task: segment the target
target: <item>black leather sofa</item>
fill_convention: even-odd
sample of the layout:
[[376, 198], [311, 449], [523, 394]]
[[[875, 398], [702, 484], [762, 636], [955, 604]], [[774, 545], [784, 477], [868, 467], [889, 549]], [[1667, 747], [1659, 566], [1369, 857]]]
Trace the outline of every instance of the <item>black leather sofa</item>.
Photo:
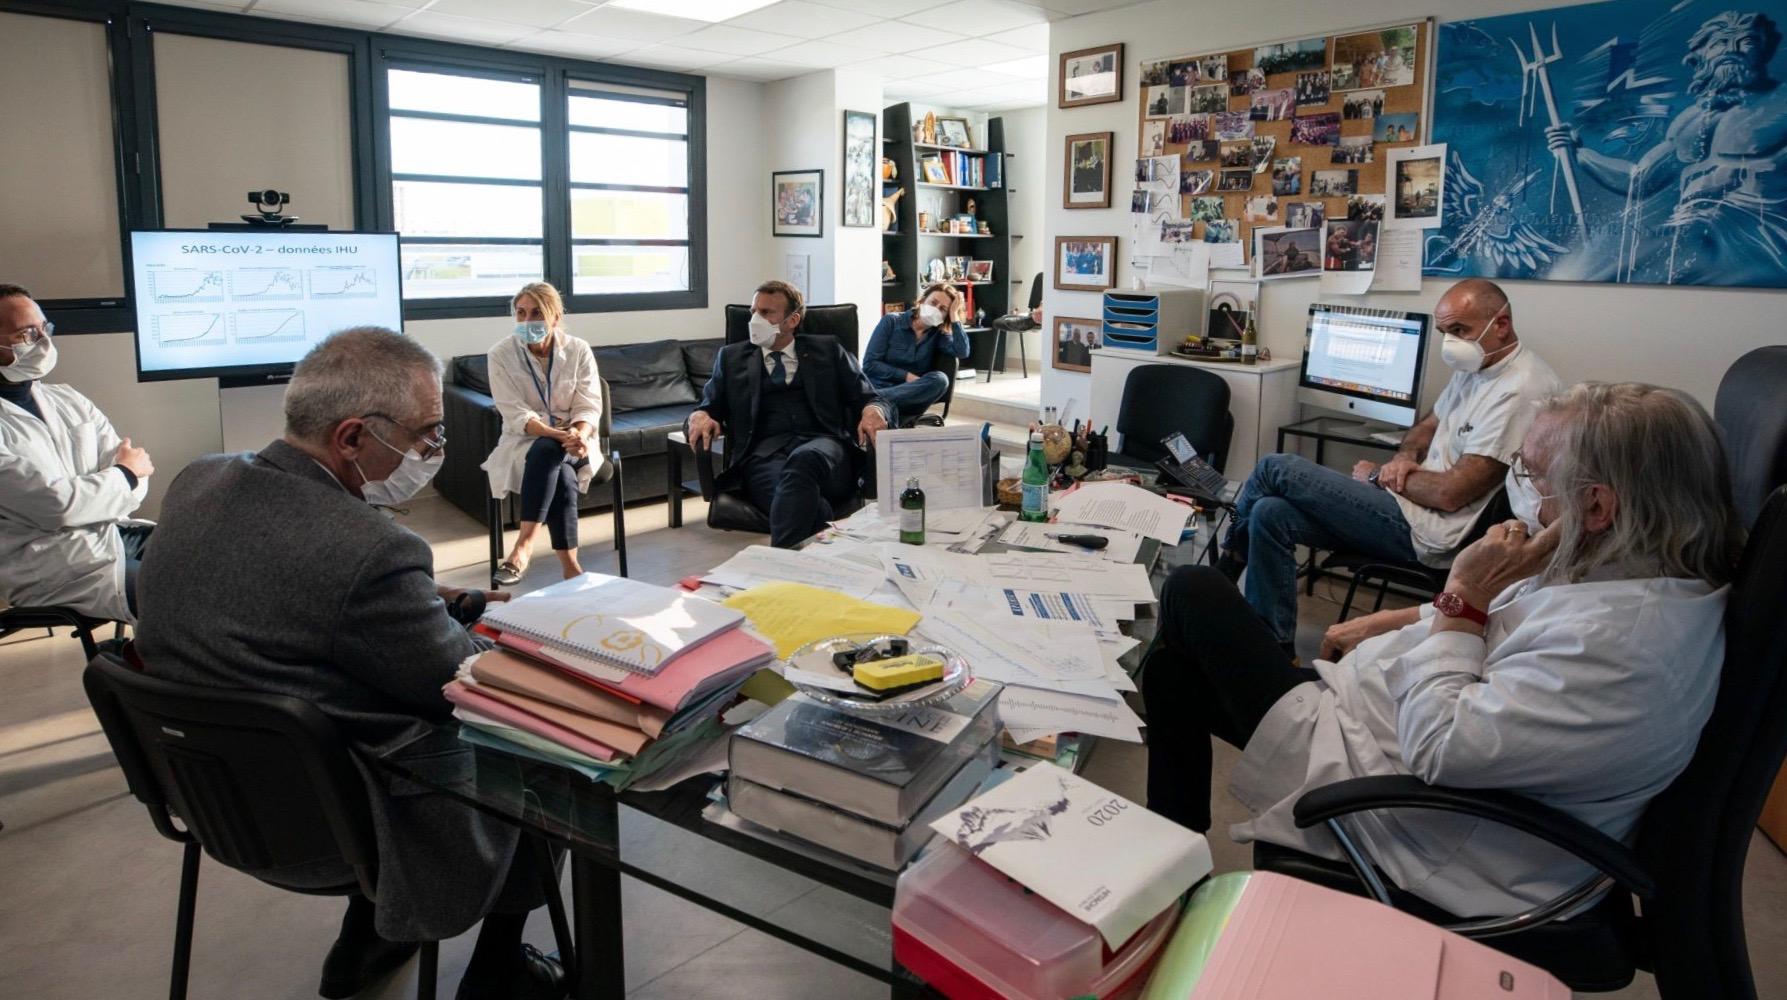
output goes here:
[[[611, 448], [619, 453], [626, 468], [622, 492], [627, 503], [665, 495], [667, 435], [680, 429], [699, 398], [723, 339], [692, 341], [667, 340], [625, 345], [593, 347], [599, 374], [608, 385], [612, 425]], [[437, 492], [488, 528], [488, 480], [481, 466], [496, 445], [502, 424], [490, 394], [486, 354], [455, 356], [448, 366], [443, 393], [446, 434], [449, 442], [444, 463], [434, 482]], [[580, 500], [580, 510], [602, 509], [610, 505], [610, 491], [592, 489]]]

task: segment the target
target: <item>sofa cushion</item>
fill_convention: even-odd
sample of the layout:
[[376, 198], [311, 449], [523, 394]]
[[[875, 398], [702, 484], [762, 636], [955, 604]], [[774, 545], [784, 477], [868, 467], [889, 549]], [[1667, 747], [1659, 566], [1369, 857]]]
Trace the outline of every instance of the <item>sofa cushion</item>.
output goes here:
[[725, 344], [723, 337], [708, 340], [688, 341], [682, 342], [682, 350], [688, 375], [698, 394], [711, 376], [718, 352]]
[[679, 341], [665, 340], [636, 344], [598, 347], [595, 351], [599, 373], [609, 384], [613, 413], [618, 414], [633, 410], [697, 402], [698, 396], [689, 378]]
[[694, 409], [691, 404], [653, 407], [620, 413], [614, 415], [612, 438], [615, 448], [621, 452], [623, 459], [637, 455], [652, 455], [664, 453], [668, 447], [666, 439], [669, 433], [681, 430], [688, 415]]
[[488, 358], [486, 354], [472, 354], [453, 357], [449, 372], [449, 382], [486, 395], [490, 395], [490, 385], [488, 371]]

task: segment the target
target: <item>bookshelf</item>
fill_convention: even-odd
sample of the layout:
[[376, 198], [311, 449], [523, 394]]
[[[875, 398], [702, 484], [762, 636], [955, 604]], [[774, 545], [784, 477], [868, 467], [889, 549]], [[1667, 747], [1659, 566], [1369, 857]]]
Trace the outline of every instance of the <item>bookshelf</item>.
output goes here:
[[[986, 326], [974, 324], [973, 310], [985, 310], [987, 322], [1008, 313], [1011, 296], [1009, 211], [1004, 181], [1010, 174], [1003, 149], [1003, 126], [1000, 118], [989, 118], [983, 135], [974, 136], [984, 146], [970, 149], [914, 142], [913, 138], [914, 110], [904, 102], [884, 109], [882, 153], [897, 165], [898, 179], [882, 182], [882, 196], [904, 190], [896, 208], [895, 232], [883, 233], [883, 256], [895, 273], [895, 280], [883, 283], [883, 304], [898, 302], [910, 306], [927, 281], [924, 273], [930, 259], [957, 256], [993, 261], [993, 281], [955, 281], [973, 302], [964, 326], [977, 342]], [[994, 170], [985, 161], [998, 156], [997, 174], [1001, 187], [933, 183], [923, 180], [920, 159], [930, 154], [954, 155], [989, 178]], [[976, 218], [988, 222], [991, 234], [917, 231], [920, 212], [929, 214], [934, 222], [962, 212], [969, 197], [976, 202]]]

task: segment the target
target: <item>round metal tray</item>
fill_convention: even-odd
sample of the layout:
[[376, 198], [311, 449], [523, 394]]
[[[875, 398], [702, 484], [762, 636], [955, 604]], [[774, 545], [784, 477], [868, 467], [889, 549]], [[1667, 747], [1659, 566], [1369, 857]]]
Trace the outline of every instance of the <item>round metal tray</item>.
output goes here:
[[811, 642], [794, 651], [788, 659], [789, 664], [800, 670], [849, 677], [831, 663], [831, 654], [839, 650], [890, 639], [905, 639], [910, 653], [925, 653], [939, 656], [944, 662], [944, 677], [937, 681], [878, 701], [867, 696], [836, 691], [788, 678], [795, 688], [815, 700], [838, 709], [859, 714], [891, 713], [939, 703], [962, 691], [973, 679], [964, 658], [940, 645], [918, 637], [870, 633], [852, 633]]

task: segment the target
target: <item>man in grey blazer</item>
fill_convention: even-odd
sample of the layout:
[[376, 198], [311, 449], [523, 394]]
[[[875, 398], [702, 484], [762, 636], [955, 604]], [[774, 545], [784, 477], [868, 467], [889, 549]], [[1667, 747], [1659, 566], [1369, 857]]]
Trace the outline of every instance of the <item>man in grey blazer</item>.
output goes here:
[[[451, 714], [440, 689], [482, 644], [451, 618], [447, 602], [461, 595], [436, 586], [429, 544], [371, 505], [402, 503], [431, 478], [444, 449], [439, 361], [412, 340], [382, 328], [357, 328], [331, 335], [299, 362], [285, 395], [286, 434], [256, 453], [208, 456], [190, 464], [173, 482], [164, 501], [154, 560], [143, 567], [136, 647], [149, 673], [186, 682], [291, 695], [316, 704], [367, 754], [398, 747]], [[538, 870], [514, 827], [362, 762], [379, 850], [378, 902], [352, 896], [340, 936], [324, 964], [322, 996], [347, 997], [409, 956], [417, 941], [449, 938], [484, 920], [476, 948], [457, 993], [458, 999], [562, 997], [563, 969], [520, 942], [525, 915], [543, 901]], [[255, 873], [273, 884], [319, 888], [353, 881], [351, 871], [285, 871]]]

